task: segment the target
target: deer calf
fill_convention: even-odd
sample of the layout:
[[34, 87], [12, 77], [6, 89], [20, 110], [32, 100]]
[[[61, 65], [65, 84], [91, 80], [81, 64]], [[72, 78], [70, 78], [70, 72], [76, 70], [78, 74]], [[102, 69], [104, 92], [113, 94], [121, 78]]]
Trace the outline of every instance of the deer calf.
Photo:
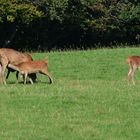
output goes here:
[[[40, 60], [36, 61], [38, 60], [34, 61], [25, 62], [15, 65], [9, 64], [8, 67], [9, 67], [20, 72], [24, 77], [24, 84], [26, 84], [26, 80], [28, 75], [31, 74], [36, 73], [40, 73], [48, 76], [50, 81], [50, 85], [53, 81], [49, 73], [48, 72], [48, 61], [46, 60]], [[32, 85], [33, 83], [33, 82], [31, 78], [29, 76], [29, 79], [31, 83]]]
[[127, 58], [127, 62], [129, 66], [128, 78], [129, 82], [133, 82], [131, 83], [135, 84], [134, 77], [135, 72], [139, 67], [140, 69], [140, 56], [131, 56]]

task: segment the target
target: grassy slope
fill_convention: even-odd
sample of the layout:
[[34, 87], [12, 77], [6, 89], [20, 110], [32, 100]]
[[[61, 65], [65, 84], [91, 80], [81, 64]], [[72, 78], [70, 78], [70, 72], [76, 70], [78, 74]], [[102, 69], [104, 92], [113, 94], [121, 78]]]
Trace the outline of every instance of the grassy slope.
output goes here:
[[47, 77], [39, 75], [39, 82], [33, 85], [14, 84], [15, 78], [15, 74], [10, 75], [7, 86], [0, 85], [0, 139], [3, 140], [77, 140], [132, 140], [132, 139], [139, 140], [140, 136], [140, 87], [140, 74], [138, 71], [136, 79], [137, 84], [134, 86], [129, 86], [126, 79], [128, 68], [126, 61], [127, 56], [134, 54], [140, 55], [140, 49], [136, 48], [127, 48], [123, 49], [105, 49], [88, 51], [66, 52], [38, 53], [34, 54], [34, 59], [39, 59], [49, 56], [49, 69], [54, 79], [54, 84], [50, 85], [47, 82]]

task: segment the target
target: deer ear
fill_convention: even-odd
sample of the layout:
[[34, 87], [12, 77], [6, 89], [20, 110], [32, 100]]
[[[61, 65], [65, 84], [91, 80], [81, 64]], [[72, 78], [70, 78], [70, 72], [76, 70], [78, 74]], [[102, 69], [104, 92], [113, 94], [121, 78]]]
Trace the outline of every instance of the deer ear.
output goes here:
[[48, 63], [48, 57], [47, 55], [44, 59], [45, 62]]
[[45, 60], [48, 60], [48, 56], [47, 57], [46, 55]]

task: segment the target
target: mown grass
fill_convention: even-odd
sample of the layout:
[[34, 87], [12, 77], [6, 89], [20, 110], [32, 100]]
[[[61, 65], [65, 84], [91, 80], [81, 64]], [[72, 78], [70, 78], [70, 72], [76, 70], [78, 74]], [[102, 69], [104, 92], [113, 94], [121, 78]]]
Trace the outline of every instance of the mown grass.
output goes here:
[[140, 136], [140, 72], [136, 72], [136, 85], [134, 86], [128, 85], [127, 78], [128, 67], [126, 63], [126, 58], [130, 55], [140, 55], [140, 48], [119, 48], [117, 49], [104, 49], [81, 51], [55, 52], [47, 53], [34, 53], [33, 56], [36, 59], [41, 59], [48, 56], [49, 62], [49, 70], [53, 77], [54, 81], [53, 85], [49, 85], [47, 77], [39, 75], [38, 76], [39, 81], [33, 85], [27, 84], [28, 85], [19, 84], [15, 84], [15, 73], [11, 74], [8, 80], [8, 85], [0, 85], [0, 139], [3, 140], [139, 140]]

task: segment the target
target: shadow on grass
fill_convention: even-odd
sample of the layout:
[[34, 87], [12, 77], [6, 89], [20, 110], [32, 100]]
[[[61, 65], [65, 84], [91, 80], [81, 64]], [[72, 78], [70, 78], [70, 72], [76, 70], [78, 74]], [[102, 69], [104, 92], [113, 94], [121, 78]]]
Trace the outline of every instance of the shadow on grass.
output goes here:
[[[23, 81], [18, 82], [10, 81], [8, 82], [7, 83], [7, 84], [14, 85], [19, 85], [17, 84], [21, 85], [19, 84], [24, 85], [25, 85]], [[37, 81], [35, 81], [33, 85], [36, 84], [40, 83], [43, 84], [47, 84], [52, 85], [48, 82], [39, 80]], [[28, 82], [27, 80], [26, 84], [28, 85], [32, 85], [29, 80]]]

